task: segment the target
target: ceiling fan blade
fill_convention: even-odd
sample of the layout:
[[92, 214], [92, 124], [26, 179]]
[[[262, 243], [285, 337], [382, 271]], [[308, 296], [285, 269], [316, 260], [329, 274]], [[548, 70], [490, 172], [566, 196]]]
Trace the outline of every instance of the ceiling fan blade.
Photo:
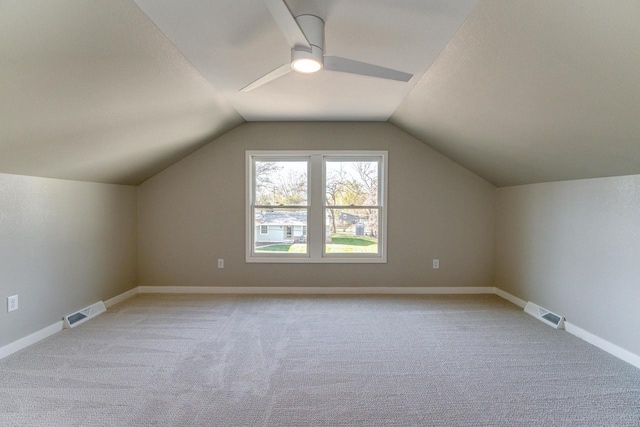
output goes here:
[[300, 47], [311, 49], [311, 45], [285, 3], [284, 0], [264, 0], [265, 3], [271, 14], [285, 36], [291, 48]]
[[407, 82], [414, 76], [408, 73], [367, 63], [362, 62], [335, 56], [324, 56], [324, 68], [328, 70], [350, 73], [400, 81]]
[[286, 63], [272, 71], [268, 73], [246, 86], [239, 90], [242, 92], [247, 92], [252, 90], [267, 83], [284, 75], [292, 71], [290, 63]]

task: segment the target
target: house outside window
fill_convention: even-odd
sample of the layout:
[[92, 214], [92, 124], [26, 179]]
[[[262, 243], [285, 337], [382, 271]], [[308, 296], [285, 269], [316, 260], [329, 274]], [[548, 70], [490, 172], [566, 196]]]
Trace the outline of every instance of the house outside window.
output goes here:
[[387, 151], [295, 151], [291, 152], [273, 151], [247, 151], [246, 155], [247, 185], [247, 262], [305, 262], [309, 263], [328, 262], [338, 263], [353, 262], [386, 263], [386, 201]]

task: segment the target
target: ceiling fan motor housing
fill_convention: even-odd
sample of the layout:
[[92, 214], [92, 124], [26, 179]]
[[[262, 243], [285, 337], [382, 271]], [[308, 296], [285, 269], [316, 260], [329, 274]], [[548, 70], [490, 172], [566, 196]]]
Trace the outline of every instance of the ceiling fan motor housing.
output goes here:
[[323, 66], [324, 48], [324, 21], [320, 18], [314, 15], [302, 15], [295, 18], [295, 19], [311, 46], [311, 51], [305, 46], [295, 46], [291, 51], [291, 63], [304, 59], [309, 59], [314, 61]]

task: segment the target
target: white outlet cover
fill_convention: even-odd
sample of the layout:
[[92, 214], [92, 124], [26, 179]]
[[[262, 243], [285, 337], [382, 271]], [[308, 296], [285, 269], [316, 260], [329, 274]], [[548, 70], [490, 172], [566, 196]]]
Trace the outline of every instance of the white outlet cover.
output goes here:
[[7, 298], [7, 311], [10, 312], [14, 311], [18, 309], [18, 295], [14, 295]]
[[433, 259], [433, 269], [439, 269], [439, 259]]
[[224, 268], [224, 259], [218, 259], [218, 268]]

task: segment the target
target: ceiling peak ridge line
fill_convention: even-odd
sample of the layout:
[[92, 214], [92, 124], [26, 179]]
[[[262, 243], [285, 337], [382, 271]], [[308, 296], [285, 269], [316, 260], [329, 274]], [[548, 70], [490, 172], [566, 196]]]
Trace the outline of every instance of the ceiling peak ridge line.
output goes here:
[[454, 33], [449, 42], [444, 45], [428, 67], [420, 77], [411, 90], [407, 92], [401, 102], [397, 105], [395, 110], [390, 114], [388, 120], [392, 123], [391, 121], [393, 117], [407, 101], [409, 97], [416, 89], [427, 77], [427, 75], [432, 68], [436, 65], [443, 55], [443, 54], [452, 41], [462, 32], [465, 26], [478, 11], [479, 7], [474, 7], [473, 9]]
[[241, 118], [246, 121], [243, 115], [238, 111], [236, 109], [228, 98], [222, 93], [210, 82], [199, 68], [195, 66], [192, 61], [188, 59], [184, 52], [176, 45], [160, 27], [141, 7], [135, 0], [132, 2], [139, 11], [145, 16], [148, 21], [175, 50], [183, 58], [184, 62], [196, 72], [202, 81], [206, 82], [217, 94], [219, 96], [224, 99], [227, 104], [226, 108], [234, 111]]
[[291, 71], [308, 74], [314, 73], [323, 69], [333, 71], [397, 81], [406, 83], [412, 78], [413, 74], [347, 58], [324, 55], [325, 23], [323, 19], [313, 14], [304, 14], [294, 17], [283, 0], [263, 0], [284, 35], [291, 49], [290, 69], [287, 69], [287, 64], [283, 64], [249, 84], [240, 89], [241, 92], [249, 92], [287, 74]]
[[486, 177], [479, 174], [473, 170], [462, 164], [456, 160], [450, 157], [435, 147], [430, 144], [421, 136], [409, 129], [404, 127], [402, 124], [398, 123], [390, 118], [386, 123], [388, 123], [418, 141], [422, 143], [442, 157], [452, 162], [469, 173], [484, 181], [496, 189], [503, 187], [497, 185]]

